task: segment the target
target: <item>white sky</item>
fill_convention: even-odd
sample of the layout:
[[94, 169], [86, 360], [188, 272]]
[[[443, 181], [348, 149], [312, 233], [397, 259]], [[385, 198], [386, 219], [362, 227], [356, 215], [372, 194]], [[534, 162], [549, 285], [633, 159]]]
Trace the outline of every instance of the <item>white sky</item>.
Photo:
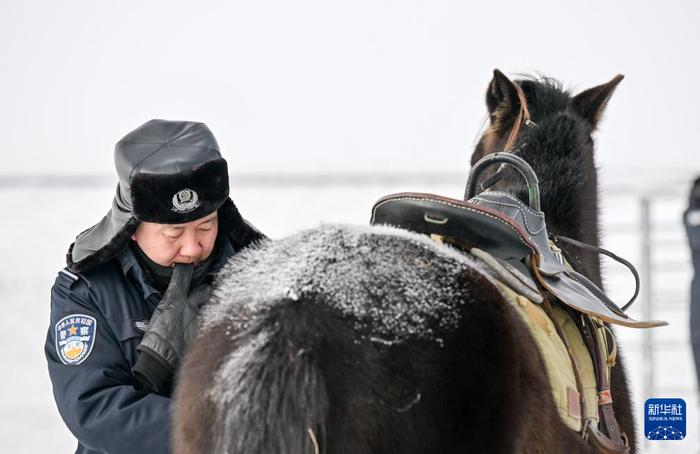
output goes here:
[[577, 91], [605, 82], [619, 72], [627, 75], [611, 102], [598, 135], [599, 162], [606, 174], [634, 177], [623, 165], [630, 159], [635, 167], [666, 168], [666, 178], [700, 171], [697, 157], [700, 95], [697, 81], [700, 49], [700, 7], [698, 2], [582, 1], [377, 1], [244, 1], [231, 2], [6, 0], [0, 3], [0, 173], [113, 173], [112, 152], [115, 141], [151, 117], [205, 121], [214, 132], [233, 172], [451, 172], [464, 170], [485, 112], [484, 93], [494, 67], [509, 73], [538, 71], [556, 77]]

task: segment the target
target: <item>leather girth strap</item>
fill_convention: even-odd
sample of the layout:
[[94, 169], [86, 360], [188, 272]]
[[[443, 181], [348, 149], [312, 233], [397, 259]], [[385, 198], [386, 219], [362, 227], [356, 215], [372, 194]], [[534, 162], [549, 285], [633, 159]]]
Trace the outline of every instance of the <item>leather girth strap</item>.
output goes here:
[[[579, 314], [581, 318], [579, 325], [581, 333], [592, 360], [596, 377], [597, 389], [599, 424], [602, 429], [585, 420], [582, 429], [582, 435], [586, 441], [603, 454], [625, 454], [630, 453], [626, 435], [621, 430], [616, 420], [612, 406], [612, 398], [609, 386], [607, 370], [607, 352], [603, 353], [603, 349], [594, 332], [595, 327], [592, 319], [584, 314]], [[542, 306], [553, 323], [559, 336], [565, 344], [572, 362], [574, 373], [581, 398], [582, 415], [586, 414], [586, 406], [580, 373], [580, 368], [572, 351], [569, 341], [553, 315], [550, 303], [545, 297]]]
[[622, 432], [614, 414], [612, 403], [613, 402], [608, 379], [607, 366], [607, 351], [603, 351], [603, 345], [597, 339], [595, 323], [588, 315], [580, 314], [580, 325], [583, 338], [593, 360], [596, 377], [600, 425], [600, 429], [590, 424], [585, 426], [583, 435], [589, 442], [603, 453], [630, 453], [626, 434]]

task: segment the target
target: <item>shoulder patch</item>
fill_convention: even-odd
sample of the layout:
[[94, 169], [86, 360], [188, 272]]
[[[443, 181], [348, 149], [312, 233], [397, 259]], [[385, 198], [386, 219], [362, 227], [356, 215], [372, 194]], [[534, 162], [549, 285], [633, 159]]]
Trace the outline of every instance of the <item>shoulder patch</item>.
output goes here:
[[58, 321], [55, 326], [55, 339], [56, 351], [62, 363], [69, 365], [77, 365], [83, 362], [90, 354], [94, 346], [97, 323], [94, 317], [82, 314], [71, 314]]
[[61, 273], [73, 281], [77, 281], [79, 278], [79, 276], [71, 272], [64, 268], [59, 271]]
[[78, 282], [83, 281], [89, 284], [82, 275], [77, 274], [70, 271], [66, 268], [59, 270], [57, 279], [56, 280], [56, 284], [63, 286], [64, 288], [68, 288], [72, 289]]

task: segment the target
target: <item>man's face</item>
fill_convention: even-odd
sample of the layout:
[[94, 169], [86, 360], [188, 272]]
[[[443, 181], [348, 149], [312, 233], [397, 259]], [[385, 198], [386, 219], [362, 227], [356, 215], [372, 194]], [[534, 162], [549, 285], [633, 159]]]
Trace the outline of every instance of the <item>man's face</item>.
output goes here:
[[141, 222], [136, 231], [131, 237], [151, 260], [162, 266], [172, 266], [176, 263], [197, 263], [208, 258], [213, 250], [218, 230], [218, 213], [215, 212], [202, 218], [183, 224], [162, 224], [147, 222]]

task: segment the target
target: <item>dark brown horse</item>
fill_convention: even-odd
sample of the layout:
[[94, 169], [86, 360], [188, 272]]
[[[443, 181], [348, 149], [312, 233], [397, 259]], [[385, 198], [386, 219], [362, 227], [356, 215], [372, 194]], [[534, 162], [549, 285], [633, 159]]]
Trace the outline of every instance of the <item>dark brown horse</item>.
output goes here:
[[[326, 226], [276, 241], [269, 241], [240, 253], [220, 275], [214, 297], [202, 315], [202, 329], [185, 356], [178, 378], [174, 411], [174, 448], [176, 453], [288, 453], [292, 454], [339, 453], [587, 453], [593, 450], [561, 421], [550, 391], [548, 380], [537, 346], [519, 317], [473, 258], [418, 235], [387, 227]], [[597, 244], [596, 179], [591, 135], [619, 78], [573, 97], [549, 80], [525, 80], [514, 83], [497, 71], [486, 94], [491, 123], [476, 149], [473, 159], [527, 142], [521, 153], [541, 177], [543, 210], [547, 213], [549, 231]], [[613, 371], [612, 389], [619, 421], [634, 448], [634, 425], [621, 363]], [[599, 258], [567, 249], [568, 260], [600, 285]], [[506, 172], [499, 188], [522, 196], [520, 181]], [[528, 108], [530, 121], [523, 121]]]

